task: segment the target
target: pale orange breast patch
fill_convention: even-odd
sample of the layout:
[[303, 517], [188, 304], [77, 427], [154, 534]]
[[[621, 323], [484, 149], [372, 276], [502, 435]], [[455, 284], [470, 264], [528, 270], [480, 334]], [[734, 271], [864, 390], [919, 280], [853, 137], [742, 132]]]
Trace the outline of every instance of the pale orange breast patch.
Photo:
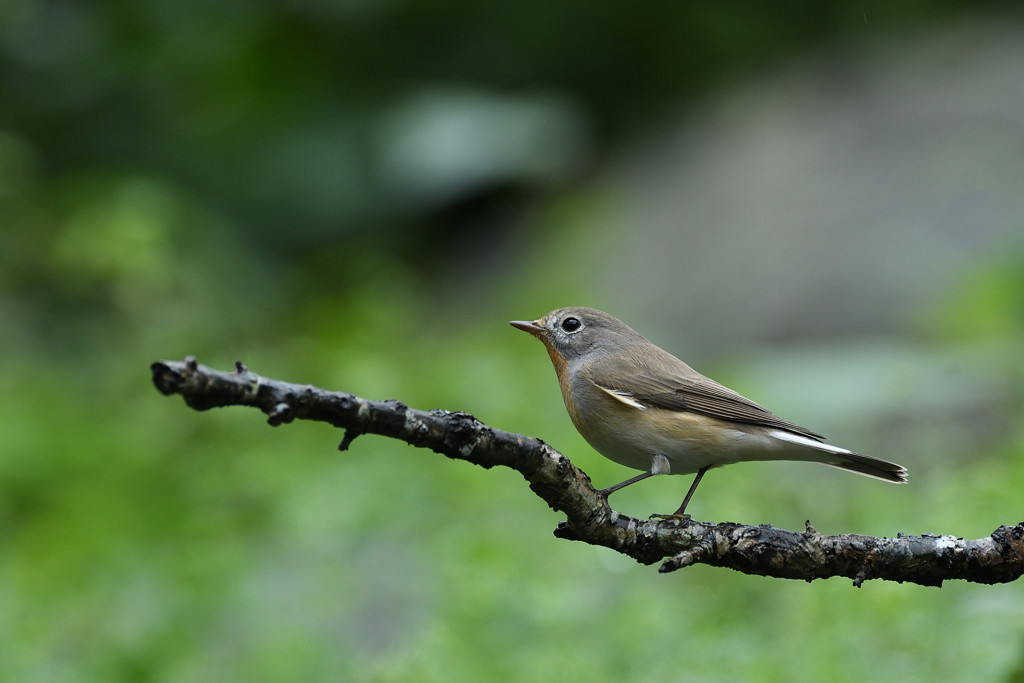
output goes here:
[[579, 415], [576, 409], [574, 400], [571, 395], [568, 374], [568, 363], [561, 354], [554, 349], [546, 339], [541, 338], [547, 351], [555, 370], [565, 405], [573, 423], [579, 427]]

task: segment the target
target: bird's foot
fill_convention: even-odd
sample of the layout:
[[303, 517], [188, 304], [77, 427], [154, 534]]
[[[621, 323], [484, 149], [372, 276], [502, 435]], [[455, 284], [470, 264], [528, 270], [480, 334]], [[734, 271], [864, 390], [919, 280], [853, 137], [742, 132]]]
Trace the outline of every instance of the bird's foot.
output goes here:
[[649, 519], [668, 519], [684, 521], [688, 521], [692, 519], [690, 514], [686, 513], [675, 513], [671, 514], [653, 514], [649, 516]]

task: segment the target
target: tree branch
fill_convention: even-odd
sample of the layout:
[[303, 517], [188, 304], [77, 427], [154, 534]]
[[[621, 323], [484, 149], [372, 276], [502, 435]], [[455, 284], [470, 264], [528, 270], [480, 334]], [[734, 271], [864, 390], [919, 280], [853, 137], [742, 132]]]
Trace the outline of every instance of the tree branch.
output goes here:
[[323, 421], [345, 430], [339, 449], [345, 451], [360, 434], [378, 434], [488, 468], [504, 465], [521, 473], [539, 498], [568, 517], [555, 530], [556, 537], [608, 547], [647, 565], [662, 561], [659, 572], [669, 572], [697, 563], [729, 568], [749, 574], [807, 580], [841, 576], [853, 579], [855, 587], [869, 579], [883, 579], [939, 587], [944, 580], [957, 579], [989, 584], [1014, 581], [1024, 573], [1024, 524], [998, 527], [989, 537], [973, 540], [931, 535], [885, 538], [857, 535], [822, 536], [808, 524], [803, 532], [731, 523], [714, 524], [689, 520], [642, 520], [616, 513], [592, 486], [589, 477], [541, 440], [488, 427], [467, 413], [439, 410], [419, 411], [394, 400], [380, 401], [260, 377], [238, 362], [233, 372], [214, 371], [189, 357], [182, 361], [161, 361], [151, 365], [154, 384], [163, 394], [181, 394], [189, 406], [199, 411], [231, 405], [253, 406], [265, 412], [272, 427], [298, 419]]

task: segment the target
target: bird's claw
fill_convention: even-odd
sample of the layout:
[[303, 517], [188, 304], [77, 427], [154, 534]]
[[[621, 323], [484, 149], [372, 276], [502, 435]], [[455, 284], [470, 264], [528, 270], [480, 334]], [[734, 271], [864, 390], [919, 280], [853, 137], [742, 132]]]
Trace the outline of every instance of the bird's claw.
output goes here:
[[657, 519], [688, 521], [692, 519], [690, 514], [686, 513], [680, 514], [675, 513], [671, 514], [653, 514], [648, 517], [652, 520]]

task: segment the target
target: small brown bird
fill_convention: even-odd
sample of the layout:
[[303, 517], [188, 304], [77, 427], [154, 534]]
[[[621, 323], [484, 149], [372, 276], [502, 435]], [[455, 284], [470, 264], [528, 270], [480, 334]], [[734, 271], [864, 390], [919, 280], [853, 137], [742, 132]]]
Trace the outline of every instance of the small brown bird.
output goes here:
[[889, 482], [907, 483], [907, 470], [902, 466], [825, 443], [821, 435], [777, 417], [768, 410], [693, 370], [689, 365], [656, 346], [616, 318], [590, 307], [560, 308], [535, 321], [510, 321], [511, 325], [532, 334], [544, 343], [555, 369], [566, 408], [577, 430], [592, 447], [610, 460], [644, 472], [600, 492], [605, 495], [656, 474], [697, 474], [679, 509], [671, 517], [687, 517], [684, 511], [705, 472], [710, 468], [745, 461], [791, 460], [817, 462]]

